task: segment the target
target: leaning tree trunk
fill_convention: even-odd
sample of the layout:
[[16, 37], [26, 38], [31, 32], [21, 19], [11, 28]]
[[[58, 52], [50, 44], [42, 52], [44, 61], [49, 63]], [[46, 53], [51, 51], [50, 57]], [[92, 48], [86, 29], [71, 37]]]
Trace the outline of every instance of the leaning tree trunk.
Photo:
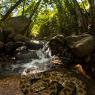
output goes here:
[[24, 0], [20, 0], [18, 1], [17, 1], [15, 5], [11, 7], [3, 17], [1, 20], [2, 21], [6, 20], [14, 9]]

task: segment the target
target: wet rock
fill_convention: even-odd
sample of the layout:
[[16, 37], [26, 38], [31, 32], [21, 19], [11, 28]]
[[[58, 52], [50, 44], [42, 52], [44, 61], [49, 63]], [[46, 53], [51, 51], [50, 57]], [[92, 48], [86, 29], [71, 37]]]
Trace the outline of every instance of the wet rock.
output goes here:
[[[29, 61], [33, 59], [38, 59], [38, 57], [35, 50], [26, 50], [26, 49], [23, 49], [21, 52], [18, 52], [17, 54], [15, 54], [16, 60], [22, 60], [26, 62], [26, 61]], [[29, 59], [31, 59], [29, 60]], [[25, 60], [26, 60], [26, 61]]]
[[20, 47], [24, 45], [24, 42], [18, 41], [19, 42], [15, 42], [16, 46], [16, 48]]
[[49, 43], [48, 44], [50, 49], [51, 49], [52, 56], [53, 55], [57, 55], [62, 53], [64, 49], [64, 36], [62, 35], [58, 35], [54, 37], [49, 41]]
[[83, 57], [88, 55], [91, 54], [94, 49], [95, 45], [95, 40], [93, 36], [89, 34], [84, 34], [80, 35], [72, 35], [66, 38], [67, 43], [71, 50], [73, 54], [77, 56], [78, 57]]
[[43, 48], [43, 43], [38, 41], [32, 40], [30, 41], [26, 41], [25, 43], [25, 47], [26, 45], [28, 49], [34, 50], [38, 50], [42, 48]]
[[21, 53], [26, 52], [27, 48], [27, 47], [23, 45], [21, 46], [15, 49], [17, 50], [14, 52], [18, 53]]

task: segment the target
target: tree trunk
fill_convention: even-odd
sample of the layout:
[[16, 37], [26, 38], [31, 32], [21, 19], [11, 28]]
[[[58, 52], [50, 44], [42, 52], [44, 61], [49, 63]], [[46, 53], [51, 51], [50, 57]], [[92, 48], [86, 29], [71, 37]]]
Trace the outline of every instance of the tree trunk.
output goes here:
[[85, 17], [83, 12], [78, 3], [77, 0], [73, 0], [73, 1], [75, 5], [76, 10], [75, 8], [78, 18], [78, 20], [80, 31], [81, 32], [88, 32], [88, 23], [86, 17]]
[[15, 5], [11, 7], [3, 17], [1, 20], [2, 21], [6, 20], [13, 10], [24, 0], [20, 0], [18, 1], [17, 1]]
[[89, 4], [89, 32], [95, 35], [95, 0], [88, 0]]
[[63, 26], [64, 18], [64, 14], [66, 17], [66, 14], [63, 9], [64, 9], [62, 3], [62, 2], [63, 1], [59, 0], [55, 2], [58, 12], [58, 19], [59, 19], [58, 23], [59, 27], [59, 31], [57, 32], [62, 33], [63, 33]]

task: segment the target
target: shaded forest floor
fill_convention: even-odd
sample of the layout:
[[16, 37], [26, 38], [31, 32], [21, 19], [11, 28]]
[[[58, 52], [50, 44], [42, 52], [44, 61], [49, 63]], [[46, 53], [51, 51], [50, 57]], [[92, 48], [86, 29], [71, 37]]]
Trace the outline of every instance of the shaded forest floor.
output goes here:
[[0, 79], [0, 95], [23, 95], [20, 89], [19, 84], [19, 77], [13, 76], [9, 77]]

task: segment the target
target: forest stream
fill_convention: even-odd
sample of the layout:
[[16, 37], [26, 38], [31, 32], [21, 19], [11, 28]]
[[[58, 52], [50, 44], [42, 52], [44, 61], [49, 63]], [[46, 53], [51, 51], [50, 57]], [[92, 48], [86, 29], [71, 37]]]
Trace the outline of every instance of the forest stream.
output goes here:
[[[29, 73], [33, 74], [46, 71], [49, 69], [50, 69], [51, 64], [50, 63], [51, 51], [50, 53], [49, 47], [45, 52], [45, 48], [47, 44], [41, 49], [33, 51], [31, 49], [29, 52], [25, 52], [24, 55], [21, 56], [22, 58], [19, 59], [15, 61], [15, 64], [10, 61], [12, 63], [4, 62], [0, 63], [3, 64], [0, 68], [0, 95], [23, 95], [22, 91], [21, 91], [19, 83], [21, 79], [21, 75], [27, 75], [27, 73], [25, 72], [29, 71], [27, 72], [32, 71]], [[34, 58], [32, 57], [31, 56], [31, 55], [35, 57]], [[22, 57], [24, 56], [24, 58]]]
[[95, 0], [0, 0], [0, 95], [95, 95]]
[[[71, 94], [78, 95], [95, 95], [94, 90], [95, 89], [94, 85], [94, 81], [85, 76], [84, 76], [76, 71], [77, 70], [66, 69], [63, 64], [62, 66], [62, 61], [56, 56], [55, 55], [53, 56], [51, 55], [51, 51], [46, 42], [43, 46], [44, 47], [37, 50], [24, 50], [22, 49], [23, 53], [15, 56], [16, 58], [15, 63], [3, 63], [8, 65], [2, 65], [0, 68], [0, 95], [52, 95], [73, 95]], [[24, 48], [24, 47], [21, 46], [21, 48]], [[10, 59], [12, 60], [14, 59]], [[13, 61], [9, 61], [11, 62]], [[1, 64], [3, 64], [2, 62]]]

